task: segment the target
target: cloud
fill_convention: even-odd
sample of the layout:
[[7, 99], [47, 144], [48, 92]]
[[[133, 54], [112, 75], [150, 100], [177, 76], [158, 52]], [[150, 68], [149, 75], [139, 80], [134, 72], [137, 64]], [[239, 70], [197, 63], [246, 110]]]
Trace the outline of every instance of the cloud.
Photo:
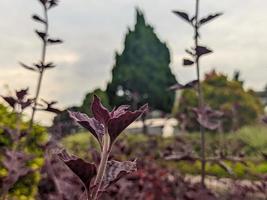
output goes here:
[[[44, 79], [41, 96], [50, 100], [58, 99], [60, 108], [81, 103], [83, 96], [89, 91], [97, 87], [105, 88], [106, 84], [111, 78], [111, 70], [114, 63], [115, 51], [122, 51], [124, 38], [128, 28], [133, 26], [136, 5], [144, 11], [147, 21], [151, 24], [162, 41], [166, 41], [171, 53], [172, 60], [171, 67], [178, 79], [185, 82], [195, 77], [195, 70], [187, 68], [183, 68], [181, 60], [185, 54], [184, 49], [192, 46], [192, 29], [170, 12], [176, 9], [187, 11], [192, 15], [195, 0], [112, 0], [108, 1], [94, 0], [89, 1], [79, 0], [65, 0], [60, 2], [60, 6], [52, 10], [50, 16], [51, 21], [50, 26], [51, 36], [60, 38], [64, 40], [64, 44], [48, 48], [48, 59], [54, 61], [58, 67], [47, 72]], [[267, 2], [260, 0], [247, 1], [241, 0], [227, 0], [221, 1], [207, 0], [201, 2], [201, 16], [205, 16], [210, 12], [224, 11], [224, 15], [201, 30], [201, 42], [213, 49], [215, 53], [202, 59], [201, 64], [202, 75], [214, 68], [230, 75], [237, 69], [241, 71], [241, 76], [246, 82], [246, 86], [259, 90], [265, 86], [267, 73], [267, 58], [265, 54], [267, 43], [267, 19], [266, 10]], [[1, 45], [0, 54], [0, 87], [2, 92], [4, 84], [9, 84], [10, 88], [18, 88], [30, 86], [30, 92], [34, 94], [36, 83], [36, 74], [28, 72], [19, 67], [18, 61], [29, 63], [36, 62], [40, 57], [40, 42], [35, 36], [33, 30], [41, 28], [29, 18], [34, 13], [39, 13], [41, 9], [36, 0], [27, 1], [15, 0], [0, 0], [0, 18], [6, 20], [0, 26], [0, 41]], [[51, 115], [42, 115], [37, 119], [47, 122], [51, 119]]]

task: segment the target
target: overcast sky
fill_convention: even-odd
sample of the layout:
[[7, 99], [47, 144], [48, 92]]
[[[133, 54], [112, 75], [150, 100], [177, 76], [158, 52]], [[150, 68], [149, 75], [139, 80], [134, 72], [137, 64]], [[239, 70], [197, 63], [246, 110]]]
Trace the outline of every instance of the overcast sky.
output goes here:
[[[48, 58], [56, 63], [58, 67], [49, 71], [45, 75], [41, 96], [49, 100], [58, 99], [60, 107], [80, 104], [85, 94], [96, 87], [104, 88], [111, 77], [110, 73], [114, 62], [115, 51], [121, 52], [125, 35], [129, 27], [133, 27], [135, 20], [135, 6], [144, 11], [147, 22], [153, 26], [160, 39], [166, 42], [171, 52], [171, 68], [180, 82], [185, 82], [195, 78], [195, 73], [193, 69], [183, 68], [181, 60], [184, 55], [184, 49], [192, 45], [192, 31], [190, 27], [170, 12], [177, 9], [192, 13], [195, 0], [61, 0], [59, 6], [50, 11], [50, 35], [62, 38], [66, 42], [61, 45], [50, 47], [48, 51]], [[211, 12], [223, 11], [224, 15], [217, 20], [204, 27], [201, 32], [201, 42], [213, 49], [216, 52], [202, 59], [202, 74], [214, 68], [231, 76], [235, 70], [240, 70], [242, 79], [246, 81], [246, 86], [258, 90], [262, 90], [267, 82], [267, 15], [266, 11], [267, 1], [263, 0], [225, 0], [221, 1], [207, 0], [202, 0], [200, 15], [204, 16]], [[29, 86], [32, 94], [35, 90], [36, 80], [36, 74], [27, 71], [19, 67], [18, 61], [29, 63], [36, 62], [40, 57], [40, 42], [35, 36], [34, 29], [40, 27], [29, 18], [34, 13], [40, 13], [41, 8], [37, 0], [0, 0], [0, 45], [0, 94], [7, 94], [6, 85], [11, 89]], [[37, 119], [47, 122], [51, 115], [43, 114]]]

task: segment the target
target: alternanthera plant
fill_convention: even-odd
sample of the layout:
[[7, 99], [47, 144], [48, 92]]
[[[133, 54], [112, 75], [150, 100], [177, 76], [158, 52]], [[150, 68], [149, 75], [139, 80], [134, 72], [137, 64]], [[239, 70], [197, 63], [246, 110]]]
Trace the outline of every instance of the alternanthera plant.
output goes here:
[[44, 72], [48, 69], [54, 68], [55, 64], [52, 62], [47, 61], [47, 47], [50, 45], [58, 44], [62, 43], [62, 40], [57, 38], [50, 37], [49, 32], [49, 24], [48, 11], [58, 5], [58, 0], [38, 0], [40, 3], [42, 7], [43, 11], [43, 16], [38, 16], [40, 15], [34, 14], [32, 17], [33, 20], [39, 23], [43, 24], [44, 27], [43, 30], [37, 30], [35, 31], [37, 35], [40, 39], [42, 43], [42, 47], [40, 60], [38, 62], [31, 65], [27, 65], [23, 63], [20, 63], [22, 67], [26, 68], [28, 70], [33, 71], [38, 73], [38, 79], [37, 83], [36, 92], [33, 101], [32, 112], [29, 125], [29, 129], [32, 129], [33, 124], [35, 116], [35, 114], [38, 109], [39, 102], [38, 102], [41, 89]]
[[114, 109], [110, 112], [103, 106], [100, 100], [97, 96], [94, 96], [91, 107], [93, 115], [92, 119], [85, 114], [78, 112], [73, 112], [69, 111], [70, 117], [90, 132], [95, 137], [99, 144], [101, 149], [101, 158], [99, 163], [90, 163], [77, 157], [68, 155], [66, 151], [62, 151], [59, 156], [64, 162], [80, 179], [83, 184], [86, 191], [82, 196], [83, 199], [91, 200], [95, 200], [99, 199], [102, 193], [113, 183], [120, 179], [124, 175], [136, 170], [136, 161], [126, 161], [122, 162], [111, 160], [109, 160], [109, 155], [116, 139], [129, 125], [142, 115], [147, 112], [148, 108], [147, 104], [134, 111], [129, 110], [130, 106], [126, 105], [119, 106], [117, 109]]
[[199, 124], [200, 124], [201, 142], [201, 182], [202, 186], [205, 186], [205, 166], [206, 162], [205, 147], [205, 128], [214, 128], [215, 125], [207, 122], [207, 108], [205, 108], [205, 104], [200, 79], [200, 58], [207, 54], [212, 53], [212, 50], [211, 50], [205, 46], [200, 45], [199, 42], [200, 35], [199, 30], [201, 27], [214, 19], [223, 14], [221, 13], [209, 14], [209, 15], [200, 19], [199, 14], [199, 8], [200, 0], [196, 0], [195, 8], [195, 12], [194, 16], [190, 17], [190, 15], [185, 12], [179, 11], [173, 11], [177, 16], [181, 18], [186, 22], [193, 28], [194, 32], [194, 46], [190, 49], [186, 49], [186, 53], [191, 57], [187, 58], [183, 61], [184, 66], [189, 66], [196, 65], [196, 80], [184, 85], [178, 84], [170, 89], [184, 89], [196, 86], [198, 97], [199, 106], [196, 111]]

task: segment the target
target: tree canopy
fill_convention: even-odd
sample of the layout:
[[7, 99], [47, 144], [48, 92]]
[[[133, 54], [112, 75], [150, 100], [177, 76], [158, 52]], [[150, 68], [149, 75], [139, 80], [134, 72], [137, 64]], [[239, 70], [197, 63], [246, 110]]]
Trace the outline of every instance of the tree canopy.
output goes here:
[[[214, 109], [223, 111], [224, 115], [222, 119], [223, 128], [225, 131], [234, 130], [239, 128], [243, 126], [255, 123], [259, 116], [259, 115], [263, 113], [263, 107], [259, 99], [253, 90], [245, 90], [243, 86], [243, 82], [234, 79], [230, 81], [227, 76], [223, 74], [217, 73], [216, 71], [212, 71], [206, 75], [202, 83], [203, 90], [206, 103]], [[197, 96], [194, 90], [190, 89], [191, 90], [184, 90], [181, 95], [179, 102], [178, 111], [179, 112], [175, 114], [183, 113], [186, 117], [186, 126], [187, 130], [196, 130], [197, 125], [195, 113], [193, 112], [192, 108], [198, 106]]]
[[116, 59], [115, 64], [112, 70], [112, 79], [107, 88], [107, 93], [109, 97], [110, 104], [116, 106], [127, 103], [135, 107], [141, 104], [149, 103], [150, 108], [170, 112], [173, 106], [174, 96], [173, 92], [167, 90], [168, 87], [176, 82], [175, 76], [172, 73], [169, 66], [170, 62], [170, 55], [169, 50], [166, 44], [160, 41], [152, 27], [146, 23], [143, 13], [139, 9], [136, 12], [136, 23], [133, 30], [129, 30], [124, 41], [124, 51], [120, 54], [116, 53]]

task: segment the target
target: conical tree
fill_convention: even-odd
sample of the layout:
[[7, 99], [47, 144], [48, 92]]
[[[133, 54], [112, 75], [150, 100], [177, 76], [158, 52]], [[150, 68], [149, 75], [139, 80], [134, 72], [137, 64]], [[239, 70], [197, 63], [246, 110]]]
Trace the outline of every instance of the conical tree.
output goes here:
[[174, 94], [166, 89], [172, 84], [176, 83], [175, 77], [171, 71], [169, 66], [170, 62], [170, 53], [165, 43], [161, 42], [155, 33], [152, 27], [146, 23], [143, 13], [139, 9], [136, 12], [136, 23], [133, 30], [129, 30], [126, 36], [124, 44], [125, 46], [123, 52], [120, 54], [116, 53], [116, 61], [112, 71], [112, 80], [107, 87], [107, 91], [111, 105], [130, 104], [136, 107], [147, 102], [149, 103], [150, 108], [161, 110], [165, 112], [170, 112], [172, 108], [174, 99]]

